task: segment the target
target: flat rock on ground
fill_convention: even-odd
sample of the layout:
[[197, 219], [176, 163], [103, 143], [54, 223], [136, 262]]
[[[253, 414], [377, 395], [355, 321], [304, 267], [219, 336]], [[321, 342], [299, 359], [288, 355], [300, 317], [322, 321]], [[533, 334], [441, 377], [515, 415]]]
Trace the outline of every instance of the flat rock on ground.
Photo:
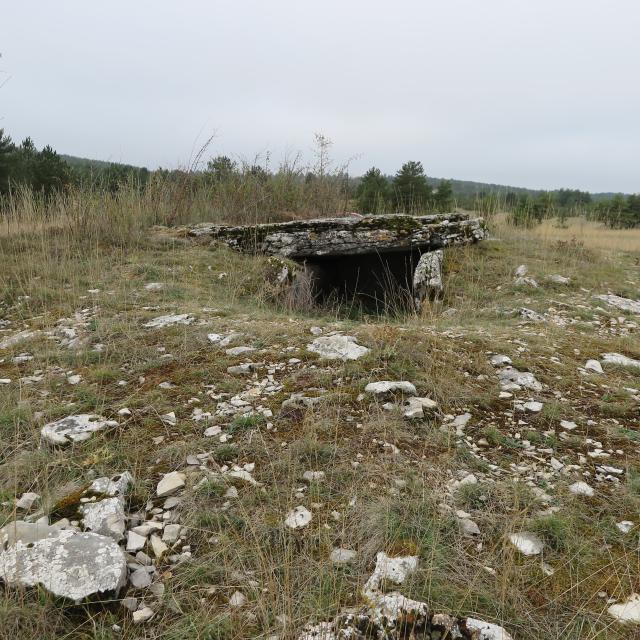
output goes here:
[[89, 439], [94, 433], [108, 428], [117, 426], [118, 422], [113, 420], [109, 420], [101, 416], [93, 414], [80, 414], [66, 417], [62, 419], [45, 425], [41, 430], [41, 435], [45, 440], [54, 445], [65, 445], [76, 442], [81, 442]]
[[9, 584], [25, 586], [34, 586], [39, 584], [55, 595], [65, 597], [75, 601], [81, 600], [91, 595], [108, 591], [117, 591], [126, 581], [127, 568], [124, 553], [114, 540], [108, 537], [93, 533], [81, 533], [69, 530], [51, 531], [44, 537], [34, 541], [27, 542], [20, 540], [0, 553], [0, 577]]
[[357, 344], [356, 338], [352, 336], [334, 335], [335, 336], [320, 337], [311, 342], [307, 347], [309, 351], [317, 354], [326, 359], [356, 360], [370, 352], [368, 348]]

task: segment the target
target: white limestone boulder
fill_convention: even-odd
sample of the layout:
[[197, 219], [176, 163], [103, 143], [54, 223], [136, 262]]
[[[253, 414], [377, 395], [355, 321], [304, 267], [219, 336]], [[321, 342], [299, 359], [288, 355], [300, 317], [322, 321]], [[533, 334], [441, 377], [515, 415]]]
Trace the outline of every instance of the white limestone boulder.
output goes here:
[[319, 337], [312, 341], [307, 347], [308, 351], [318, 354], [321, 358], [333, 360], [339, 359], [344, 361], [349, 360], [356, 360], [370, 352], [368, 348], [357, 344], [356, 338], [352, 336], [335, 335], [333, 336]]
[[31, 587], [39, 584], [55, 595], [78, 601], [95, 594], [119, 590], [126, 583], [127, 569], [126, 560], [123, 552], [113, 539], [94, 533], [80, 533], [72, 530], [49, 528], [47, 534], [35, 540], [17, 539], [13, 544], [0, 552], [0, 578], [9, 585]]
[[414, 396], [418, 393], [415, 387], [411, 382], [405, 381], [380, 381], [378, 382], [373, 382], [366, 385], [365, 390], [366, 393], [376, 396], [382, 396], [394, 393], [400, 393], [406, 395]]
[[41, 432], [42, 438], [54, 445], [65, 445], [88, 440], [96, 432], [117, 426], [118, 422], [113, 420], [109, 420], [101, 416], [93, 414], [79, 414], [70, 416], [48, 424], [42, 427]]

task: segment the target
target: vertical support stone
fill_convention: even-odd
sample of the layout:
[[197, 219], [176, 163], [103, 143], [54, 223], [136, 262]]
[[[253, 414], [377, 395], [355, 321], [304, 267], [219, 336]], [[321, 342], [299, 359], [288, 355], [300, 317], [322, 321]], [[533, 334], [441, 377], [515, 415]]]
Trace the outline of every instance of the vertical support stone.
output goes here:
[[441, 296], [443, 292], [443, 280], [442, 276], [443, 252], [440, 248], [439, 250], [424, 253], [420, 258], [413, 275], [413, 295], [415, 304], [417, 309], [421, 309], [425, 300], [431, 300]]

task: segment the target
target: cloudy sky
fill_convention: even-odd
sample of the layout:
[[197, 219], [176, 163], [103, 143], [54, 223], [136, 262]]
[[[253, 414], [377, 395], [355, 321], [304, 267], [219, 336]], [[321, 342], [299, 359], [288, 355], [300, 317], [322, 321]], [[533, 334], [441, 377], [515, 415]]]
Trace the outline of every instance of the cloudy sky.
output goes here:
[[333, 155], [339, 163], [351, 159], [350, 172], [357, 176], [373, 164], [392, 174], [406, 160], [422, 160], [428, 175], [542, 188], [573, 187], [597, 191], [640, 192], [640, 2], [636, 0], [370, 0], [227, 0], [112, 0], [108, 2], [4, 0], [0, 25], [0, 125], [17, 141], [30, 134], [38, 146], [49, 143], [62, 153], [156, 167], [187, 166], [196, 148], [215, 132], [210, 154], [226, 153], [248, 158], [269, 150], [275, 162], [289, 152], [310, 156], [314, 131], [333, 139]]

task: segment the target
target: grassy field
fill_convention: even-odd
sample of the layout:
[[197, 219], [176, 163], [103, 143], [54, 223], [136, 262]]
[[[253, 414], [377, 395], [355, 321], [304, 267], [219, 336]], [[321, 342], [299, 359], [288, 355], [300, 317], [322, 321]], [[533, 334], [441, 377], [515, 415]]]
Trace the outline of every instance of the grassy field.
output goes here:
[[[0, 593], [0, 638], [142, 638], [170, 640], [296, 638], [306, 623], [332, 619], [343, 608], [361, 605], [360, 589], [372, 571], [377, 552], [419, 555], [420, 565], [401, 591], [438, 611], [500, 623], [515, 639], [628, 639], [637, 631], [610, 618], [606, 608], [640, 590], [640, 369], [606, 365], [600, 375], [583, 370], [586, 361], [611, 351], [639, 359], [638, 317], [606, 305], [595, 293], [640, 299], [640, 233], [608, 230], [573, 220], [563, 229], [550, 222], [532, 230], [516, 230], [497, 220], [487, 242], [446, 253], [446, 296], [422, 313], [394, 317], [348, 316], [339, 308], [300, 313], [277, 305], [267, 282], [268, 260], [193, 243], [165, 229], [150, 230], [114, 205], [97, 224], [78, 210], [42, 224], [32, 215], [4, 226], [0, 238], [0, 341], [25, 329], [36, 334], [0, 352], [0, 410], [0, 525], [17, 518], [13, 500], [28, 490], [42, 495], [40, 511], [56, 520], [71, 497], [96, 477], [130, 471], [136, 480], [127, 501], [128, 514], [143, 513], [163, 473], [180, 469], [188, 476], [178, 514], [190, 556], [160, 562], [153, 581], [165, 590], [128, 590], [156, 612], [149, 622], [138, 625], [117, 601], [76, 604], [58, 601], [42, 590], [4, 588]], [[438, 412], [412, 422], [361, 395], [367, 382], [405, 379], [438, 403]], [[53, 420], [85, 411], [118, 420], [119, 426], [72, 447], [53, 449], [40, 441], [40, 427]], [[328, 362], [307, 351], [314, 327], [354, 335], [371, 353], [354, 362]], [[493, 354], [506, 354], [519, 370], [533, 373], [544, 389], [501, 397]], [[545, 544], [542, 556], [525, 557], [516, 551], [508, 536], [521, 530], [535, 532]], [[262, 416], [224, 418], [220, 405], [237, 396], [268, 411]], [[154, 330], [142, 326], [151, 319], [169, 313], [193, 314], [195, 323]], [[294, 532], [283, 525], [286, 514], [299, 504], [313, 512], [311, 524]], [[238, 334], [229, 344], [253, 347], [253, 352], [233, 356], [206, 338], [211, 333]], [[249, 465], [256, 485], [215, 472], [233, 465]], [[329, 558], [334, 547], [357, 551], [354, 562], [337, 566]], [[524, 263], [540, 287], [515, 284], [514, 270]], [[465, 511], [481, 532], [469, 538], [461, 529], [457, 511]], [[320, 399], [309, 406], [281, 407], [294, 392]], [[596, 489], [592, 498], [571, 493], [569, 486], [580, 479]], [[520, 412], [517, 400], [543, 402], [540, 413]], [[519, 315], [522, 306], [544, 315], [542, 322], [528, 322]], [[471, 413], [462, 435], [457, 435], [452, 417]], [[250, 375], [229, 373], [227, 368], [252, 361]], [[65, 345], [65, 327], [76, 331], [76, 348]], [[166, 223], [166, 216], [143, 215], [144, 224]], [[324, 479], [304, 481], [305, 471], [324, 471]], [[547, 280], [556, 273], [571, 278], [566, 285]], [[204, 429], [217, 425], [222, 434], [206, 438]], [[247, 597], [243, 606], [233, 606], [236, 591]], [[626, 534], [615, 525], [623, 520], [634, 523]], [[196, 454], [210, 454], [197, 465], [187, 463]], [[560, 420], [576, 422], [575, 430], [562, 429]], [[160, 417], [175, 411], [175, 425]], [[622, 471], [602, 473], [602, 464]], [[472, 474], [477, 482], [456, 483]], [[194, 408], [212, 416], [201, 420]]]

